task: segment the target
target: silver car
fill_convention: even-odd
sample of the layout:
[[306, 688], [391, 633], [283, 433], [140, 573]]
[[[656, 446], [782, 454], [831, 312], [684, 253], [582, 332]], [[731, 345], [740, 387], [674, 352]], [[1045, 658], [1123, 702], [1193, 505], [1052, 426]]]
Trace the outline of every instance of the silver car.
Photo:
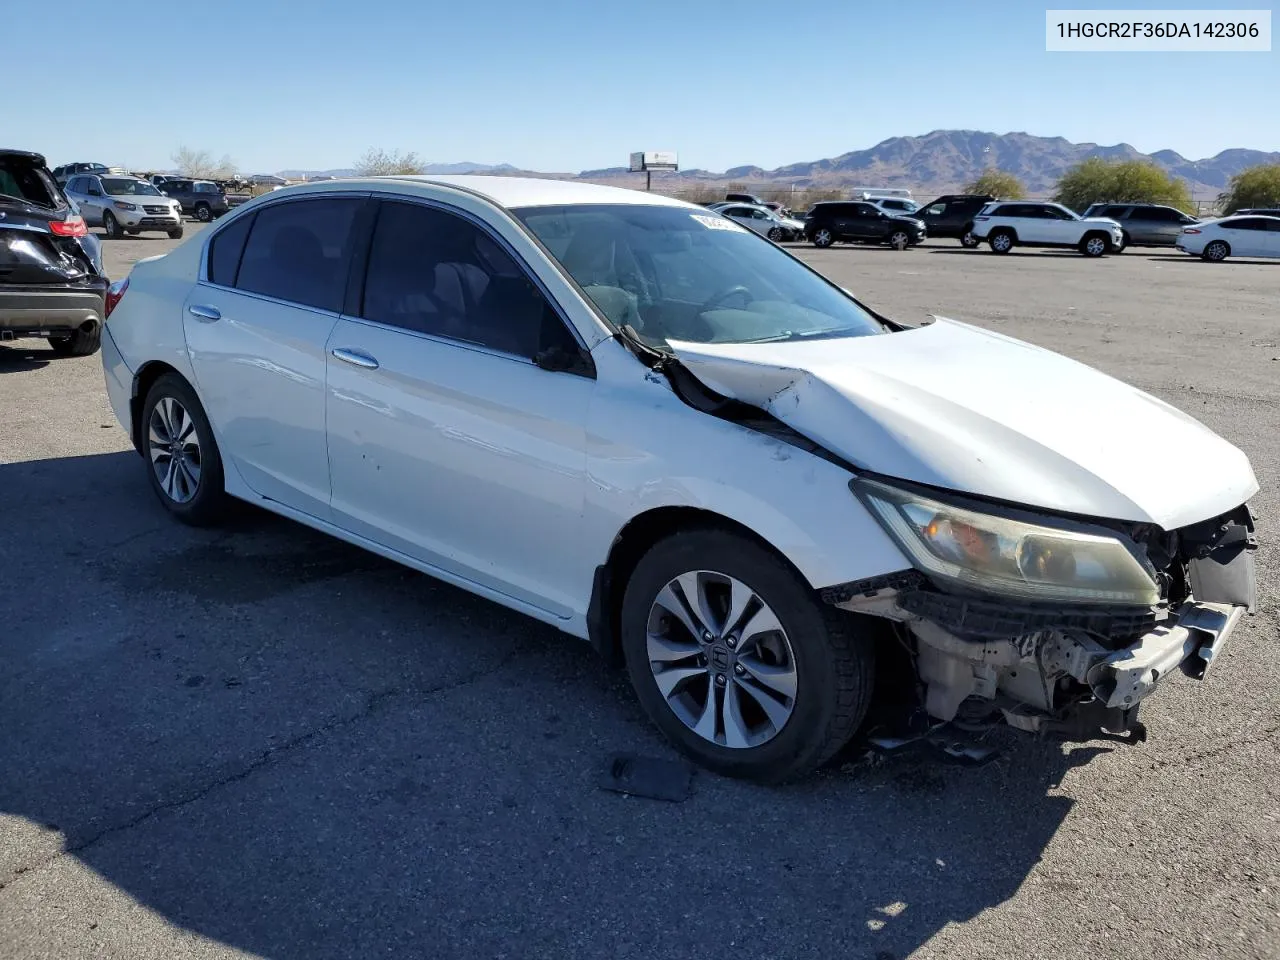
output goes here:
[[136, 177], [99, 174], [72, 175], [64, 189], [66, 194], [79, 208], [87, 224], [103, 227], [108, 238], [117, 239], [127, 234], [137, 234], [145, 230], [165, 232], [172, 239], [183, 237], [183, 224], [179, 202], [162, 195], [151, 183]]
[[782, 217], [767, 207], [740, 203], [726, 203], [712, 208], [718, 213], [776, 242], [803, 238], [804, 224], [797, 220]]

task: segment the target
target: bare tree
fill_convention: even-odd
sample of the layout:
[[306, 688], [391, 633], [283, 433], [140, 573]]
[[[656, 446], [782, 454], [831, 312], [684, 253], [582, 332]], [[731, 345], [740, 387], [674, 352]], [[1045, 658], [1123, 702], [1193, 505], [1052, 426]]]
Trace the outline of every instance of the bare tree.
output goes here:
[[365, 176], [414, 175], [424, 173], [426, 165], [415, 152], [388, 151], [380, 148], [370, 148], [355, 162], [355, 170], [358, 175]]
[[195, 179], [230, 179], [236, 176], [238, 167], [229, 155], [224, 154], [221, 159], [215, 161], [211, 152], [207, 150], [196, 150], [182, 145], [171, 157], [172, 162], [183, 175]]

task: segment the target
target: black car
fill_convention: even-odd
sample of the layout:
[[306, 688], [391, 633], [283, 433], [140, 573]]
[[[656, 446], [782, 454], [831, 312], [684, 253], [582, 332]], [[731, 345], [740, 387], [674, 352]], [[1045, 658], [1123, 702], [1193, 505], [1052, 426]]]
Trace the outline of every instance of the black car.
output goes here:
[[724, 200], [730, 202], [742, 203], [760, 206], [764, 206], [765, 202], [761, 199], [753, 195], [742, 193], [727, 193]]
[[948, 238], [957, 239], [967, 248], [977, 247], [979, 242], [972, 232], [974, 217], [984, 206], [998, 198], [987, 195], [966, 195], [943, 195], [917, 210], [910, 216], [923, 222], [931, 238]]
[[1122, 229], [1122, 248], [1129, 246], [1174, 246], [1184, 227], [1198, 222], [1197, 218], [1191, 216], [1171, 206], [1147, 203], [1095, 203], [1087, 208], [1083, 216], [1108, 218], [1118, 222]]
[[81, 162], [63, 165], [53, 169], [52, 174], [59, 186], [65, 186], [70, 177], [77, 174], [104, 174], [109, 172], [109, 168], [103, 164], [95, 162]]
[[56, 353], [80, 357], [97, 351], [107, 311], [108, 280], [103, 273], [96, 239], [89, 236], [84, 220], [66, 198], [40, 154], [24, 151], [0, 149], [0, 341], [30, 336], [46, 338]]
[[805, 216], [805, 237], [817, 247], [827, 247], [837, 242], [886, 243], [901, 249], [922, 242], [926, 236], [926, 227], [920, 220], [913, 217], [891, 215], [869, 202], [851, 201], [817, 203]]
[[224, 191], [215, 183], [207, 180], [173, 179], [164, 182], [158, 186], [162, 193], [178, 201], [184, 214], [188, 214], [203, 222], [208, 222], [224, 214], [231, 208]]

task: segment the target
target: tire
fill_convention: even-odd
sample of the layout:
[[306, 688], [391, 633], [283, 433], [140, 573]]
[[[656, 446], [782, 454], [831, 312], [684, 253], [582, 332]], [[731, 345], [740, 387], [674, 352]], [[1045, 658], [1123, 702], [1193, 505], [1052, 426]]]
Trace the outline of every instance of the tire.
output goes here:
[[767, 239], [776, 243], [782, 241], [784, 238], [784, 231], [779, 227], [772, 227], [766, 234]]
[[[622, 607], [622, 643], [630, 679], [651, 720], [682, 753], [709, 769], [728, 776], [772, 783], [803, 777], [833, 756], [856, 733], [870, 702], [875, 672], [874, 642], [859, 633], [856, 619], [824, 606], [811, 589], [781, 558], [744, 535], [712, 529], [679, 532], [657, 543], [641, 559], [627, 584]], [[696, 604], [718, 622], [696, 640], [688, 625], [698, 628], [704, 615], [671, 614], [666, 604], [680, 605], [675, 586], [683, 580], [706, 601]], [[748, 597], [733, 631], [723, 632], [720, 622], [729, 610], [728, 581], [735, 582], [736, 598]], [[681, 676], [660, 686], [659, 676], [673, 672]], [[705, 722], [709, 737], [695, 729]], [[734, 631], [742, 633], [735, 651]], [[773, 678], [768, 685], [757, 679], [762, 676]], [[760, 629], [771, 622], [781, 629]]]
[[124, 233], [117, 220], [113, 214], [109, 211], [104, 211], [103, 216], [103, 226], [107, 238], [112, 239], [119, 239], [123, 237]]
[[[163, 506], [180, 521], [195, 526], [213, 525], [224, 515], [228, 503], [221, 460], [208, 420], [194, 391], [180, 375], [170, 373], [160, 376], [148, 391], [139, 422], [139, 445], [143, 452], [145, 468], [152, 488]], [[182, 449], [183, 467], [171, 471], [173, 450]], [[171, 442], [176, 434], [182, 441], [176, 445]]]
[[830, 247], [835, 241], [834, 235], [829, 228], [815, 228], [812, 239], [812, 242], [815, 247], [822, 248]]
[[889, 235], [887, 242], [890, 246], [897, 250], [904, 250], [911, 245], [911, 239], [908, 233], [902, 230], [898, 230]]
[[999, 229], [992, 232], [988, 238], [988, 242], [991, 252], [999, 254], [1008, 254], [1013, 248], [1016, 242], [1015, 236], [1012, 231], [1005, 229]]
[[204, 202], [200, 202], [195, 205], [194, 210], [194, 215], [197, 220], [205, 223], [210, 222], [213, 218], [211, 209], [208, 204]]
[[1087, 258], [1098, 258], [1103, 256], [1111, 249], [1111, 241], [1107, 236], [1101, 233], [1088, 233], [1081, 240], [1078, 246], [1079, 252]]
[[167, 234], [170, 239], [181, 239], [184, 234], [184, 228], [180, 224], [178, 227], [167, 231]]
[[965, 227], [959, 239], [962, 246], [968, 249], [973, 249], [979, 246], [980, 241], [973, 233], [971, 224]]
[[1205, 246], [1201, 254], [1202, 259], [1211, 262], [1220, 262], [1226, 259], [1230, 254], [1230, 250], [1229, 246], [1225, 241], [1219, 240], [1214, 240]]
[[78, 330], [66, 337], [49, 337], [48, 342], [53, 351], [60, 356], [88, 356], [98, 352], [101, 342], [102, 326], [95, 323], [90, 331]]

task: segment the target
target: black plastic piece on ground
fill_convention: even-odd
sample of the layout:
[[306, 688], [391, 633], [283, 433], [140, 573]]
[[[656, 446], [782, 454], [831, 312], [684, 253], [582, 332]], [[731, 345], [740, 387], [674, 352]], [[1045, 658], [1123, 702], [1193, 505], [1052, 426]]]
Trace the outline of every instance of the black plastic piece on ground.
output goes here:
[[679, 761], [643, 757], [621, 753], [610, 760], [599, 784], [601, 788], [629, 795], [673, 802], [682, 802], [692, 796], [693, 767]]

